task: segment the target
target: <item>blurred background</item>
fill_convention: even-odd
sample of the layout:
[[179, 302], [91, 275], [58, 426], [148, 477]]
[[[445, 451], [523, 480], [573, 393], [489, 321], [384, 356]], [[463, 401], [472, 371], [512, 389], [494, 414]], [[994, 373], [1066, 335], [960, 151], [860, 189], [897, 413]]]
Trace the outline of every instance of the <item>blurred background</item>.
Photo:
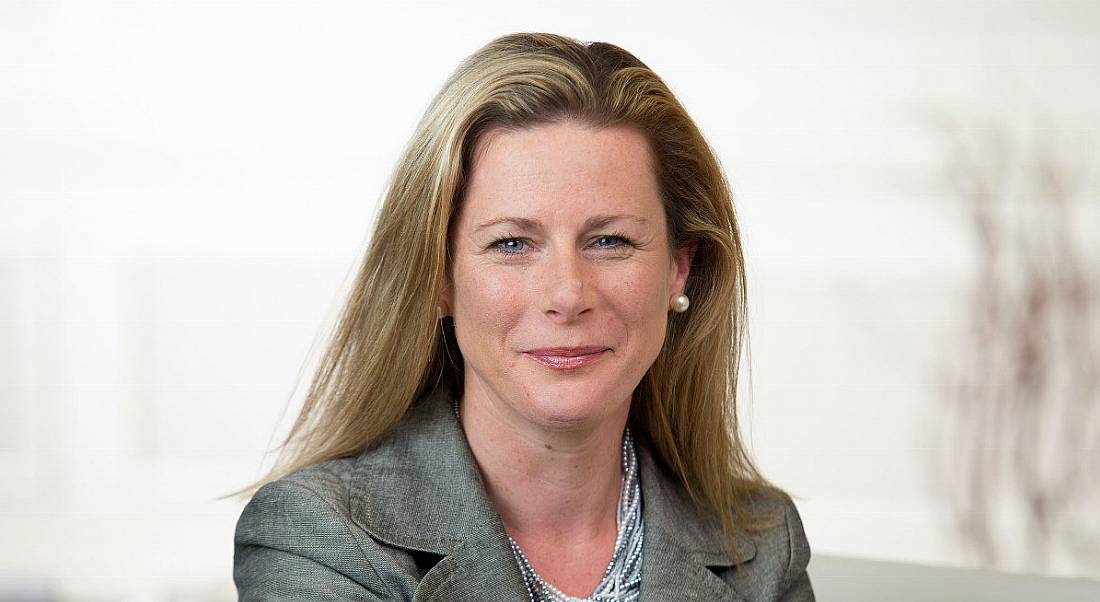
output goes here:
[[848, 559], [957, 574], [1026, 575], [1088, 588], [1100, 583], [1100, 224], [1097, 111], [1100, 101], [1100, 4], [1093, 1], [498, 2], [0, 1], [0, 600], [231, 600], [232, 532], [243, 501], [217, 499], [261, 476], [295, 409], [364, 246], [388, 173], [430, 98], [461, 59], [497, 35], [533, 29], [616, 43], [634, 52], [667, 80], [716, 148], [734, 188], [748, 256], [751, 343], [742, 390], [744, 427], [764, 473], [796, 497], [815, 555], [820, 600], [831, 583], [867, 584], [883, 571], [846, 569]]

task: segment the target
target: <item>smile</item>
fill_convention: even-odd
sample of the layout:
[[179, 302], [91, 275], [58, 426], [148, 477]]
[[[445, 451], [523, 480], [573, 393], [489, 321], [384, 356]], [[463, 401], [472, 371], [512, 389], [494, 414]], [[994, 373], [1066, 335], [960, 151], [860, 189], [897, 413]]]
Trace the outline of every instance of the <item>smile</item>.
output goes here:
[[555, 370], [573, 370], [593, 363], [599, 360], [610, 350], [602, 347], [577, 347], [573, 348], [551, 348], [530, 350], [523, 354], [538, 363]]

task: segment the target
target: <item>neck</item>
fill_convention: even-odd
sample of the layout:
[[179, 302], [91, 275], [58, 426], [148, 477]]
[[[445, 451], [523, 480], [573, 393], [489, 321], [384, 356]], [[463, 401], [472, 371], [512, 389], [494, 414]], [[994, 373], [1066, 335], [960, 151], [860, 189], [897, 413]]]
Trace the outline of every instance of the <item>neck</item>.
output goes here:
[[590, 426], [566, 431], [543, 428], [526, 422], [484, 400], [467, 397], [460, 407], [460, 418], [472, 453], [484, 480], [488, 496], [499, 514], [508, 533], [523, 546], [525, 541], [538, 540], [545, 543], [592, 540], [616, 531], [616, 515], [622, 480], [622, 439], [630, 404], [625, 404], [620, 416], [614, 416]]

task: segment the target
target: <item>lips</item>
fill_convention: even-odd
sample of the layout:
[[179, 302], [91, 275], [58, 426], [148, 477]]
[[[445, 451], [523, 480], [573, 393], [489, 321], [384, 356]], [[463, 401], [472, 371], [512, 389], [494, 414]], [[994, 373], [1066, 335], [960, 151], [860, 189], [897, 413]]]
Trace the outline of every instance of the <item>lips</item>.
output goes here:
[[565, 347], [543, 348], [526, 351], [525, 355], [540, 364], [549, 368], [557, 370], [572, 370], [588, 365], [602, 358], [610, 350], [606, 347], [594, 346], [585, 346], [581, 347]]

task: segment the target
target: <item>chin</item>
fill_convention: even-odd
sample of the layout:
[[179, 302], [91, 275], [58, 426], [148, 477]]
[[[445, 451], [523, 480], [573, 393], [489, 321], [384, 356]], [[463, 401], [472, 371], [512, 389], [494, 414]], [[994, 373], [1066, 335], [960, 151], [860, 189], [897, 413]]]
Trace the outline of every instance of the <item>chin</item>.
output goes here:
[[550, 429], [565, 431], [595, 426], [618, 413], [616, 405], [622, 401], [613, 402], [609, 400], [626, 400], [625, 404], [629, 404], [630, 394], [622, 395], [610, 391], [594, 392], [591, 387], [577, 386], [581, 383], [571, 383], [564, 386], [550, 387], [539, 392], [529, 391], [530, 408], [533, 412], [533, 418]]

